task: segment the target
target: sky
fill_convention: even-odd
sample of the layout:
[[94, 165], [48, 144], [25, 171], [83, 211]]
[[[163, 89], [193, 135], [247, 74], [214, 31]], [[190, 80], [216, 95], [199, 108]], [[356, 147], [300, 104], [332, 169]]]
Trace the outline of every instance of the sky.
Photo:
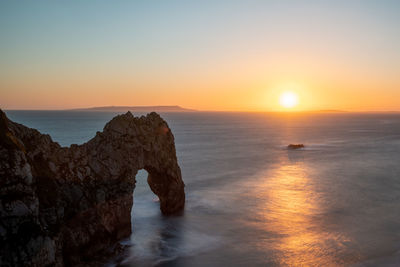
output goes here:
[[202, 110], [257, 111], [277, 111], [285, 109], [279, 104], [279, 97], [284, 92], [291, 91], [298, 95], [298, 105], [291, 110], [336, 109], [354, 111], [400, 111], [400, 1], [394, 0], [334, 0], [218, 1], [89, 1], [4, 1], [0, 2], [0, 109], [59, 109], [116, 105], [175, 105]]

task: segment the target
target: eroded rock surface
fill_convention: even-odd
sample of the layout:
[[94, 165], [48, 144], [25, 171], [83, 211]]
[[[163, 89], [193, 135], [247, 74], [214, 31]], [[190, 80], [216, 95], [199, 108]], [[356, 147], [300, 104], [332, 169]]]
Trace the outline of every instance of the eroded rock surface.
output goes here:
[[177, 213], [183, 210], [185, 200], [184, 185], [177, 161], [173, 135], [165, 121], [157, 113], [151, 113], [146, 116], [134, 117], [130, 112], [117, 116], [105, 125], [103, 132], [97, 132], [96, 136], [85, 144], [62, 147], [47, 135], [9, 120], [0, 109], [0, 266], [73, 266], [90, 262], [92, 257], [108, 249], [119, 240], [131, 234], [131, 220], [132, 196], [135, 185], [135, 176], [140, 169], [147, 169], [150, 188], [160, 198], [160, 210], [166, 215]]

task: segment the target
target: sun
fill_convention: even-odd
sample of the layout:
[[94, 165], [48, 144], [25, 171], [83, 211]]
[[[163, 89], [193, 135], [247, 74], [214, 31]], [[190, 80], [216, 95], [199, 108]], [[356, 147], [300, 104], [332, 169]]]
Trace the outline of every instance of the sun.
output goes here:
[[285, 92], [283, 92], [280, 96], [279, 101], [281, 106], [285, 108], [292, 108], [296, 106], [297, 106], [298, 102], [298, 97], [296, 93], [289, 91]]

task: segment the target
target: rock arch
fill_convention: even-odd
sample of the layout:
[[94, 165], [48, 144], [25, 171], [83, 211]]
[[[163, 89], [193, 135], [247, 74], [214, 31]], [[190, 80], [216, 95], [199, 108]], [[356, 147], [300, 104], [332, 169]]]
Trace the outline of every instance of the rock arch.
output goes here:
[[60, 146], [51, 140], [50, 136], [11, 121], [0, 110], [0, 173], [1, 193], [0, 220], [1, 254], [0, 263], [15, 265], [24, 265], [41, 266], [51, 264], [58, 266], [78, 264], [90, 260], [93, 256], [107, 249], [118, 240], [129, 235], [131, 231], [131, 220], [132, 196], [136, 181], [135, 177], [139, 169], [145, 169], [148, 173], [148, 182], [152, 191], [159, 197], [161, 212], [166, 215], [179, 213], [183, 210], [185, 201], [184, 185], [176, 156], [174, 137], [165, 121], [154, 112], [142, 117], [134, 117], [130, 112], [115, 117], [105, 125], [104, 129], [88, 142], [81, 145], [72, 145], [68, 148]]

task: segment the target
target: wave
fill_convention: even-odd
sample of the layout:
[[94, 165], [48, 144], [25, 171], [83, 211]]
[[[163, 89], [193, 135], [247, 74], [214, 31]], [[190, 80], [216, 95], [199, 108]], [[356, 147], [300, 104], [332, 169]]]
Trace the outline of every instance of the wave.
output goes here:
[[181, 233], [182, 229], [178, 229], [178, 227], [169, 227], [172, 225], [168, 225], [163, 228], [155, 229], [151, 225], [148, 230], [140, 229], [141, 233], [134, 236], [131, 241], [131, 247], [129, 255], [119, 265], [136, 266], [156, 266], [163, 263], [172, 261], [182, 257], [193, 256], [216, 248], [220, 242], [218, 238], [214, 236], [207, 235], [203, 233], [196, 231], [184, 229], [184, 233]]

